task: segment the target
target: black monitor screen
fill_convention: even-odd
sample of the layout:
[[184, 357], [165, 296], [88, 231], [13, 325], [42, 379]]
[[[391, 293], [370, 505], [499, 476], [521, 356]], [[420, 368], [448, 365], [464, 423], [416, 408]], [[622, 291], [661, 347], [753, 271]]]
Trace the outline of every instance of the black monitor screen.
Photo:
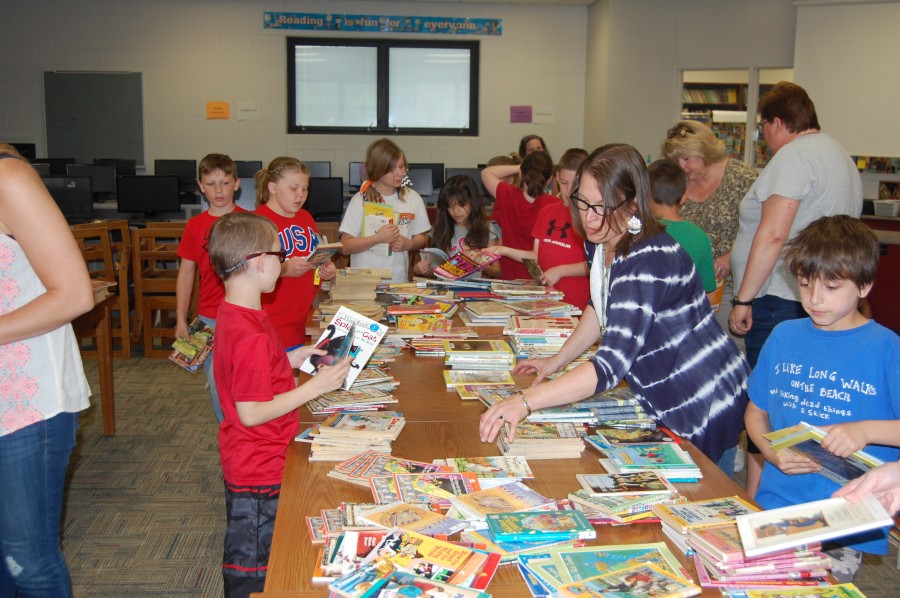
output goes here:
[[115, 167], [112, 165], [95, 165], [71, 164], [67, 166], [67, 174], [70, 176], [85, 177], [91, 177], [93, 191], [96, 196], [105, 196], [114, 195], [116, 191], [116, 178]]
[[31, 162], [33, 162], [36, 158], [36, 144], [32, 143], [20, 143], [14, 142], [10, 144], [19, 152], [22, 157]]
[[92, 161], [96, 165], [113, 165], [117, 176], [136, 175], [136, 162], [134, 159], [114, 158], [97, 158]]
[[262, 161], [235, 161], [237, 171], [236, 178], [254, 178], [259, 170], [263, 169]]
[[304, 161], [303, 163], [306, 165], [310, 172], [310, 177], [323, 178], [331, 177], [331, 161]]
[[408, 171], [407, 175], [412, 183], [412, 189], [424, 198], [432, 195], [434, 191], [432, 184], [432, 180], [431, 171], [427, 169], [419, 169], [413, 168]]
[[67, 220], [89, 219], [93, 218], [93, 195], [90, 177], [49, 176], [43, 178], [45, 185]]
[[123, 213], [143, 213], [176, 212], [180, 211], [178, 180], [177, 176], [122, 176], [117, 179], [117, 192], [118, 212]]
[[415, 169], [427, 169], [431, 171], [432, 175], [432, 185], [433, 189], [438, 189], [443, 185], [444, 179], [444, 163], [411, 163], [407, 165], [410, 170]]
[[180, 186], [184, 188], [189, 187], [192, 189], [196, 189], [197, 171], [197, 167], [196, 160], [184, 160], [156, 159], [154, 166], [154, 174], [158, 176], [161, 175], [174, 175], [178, 177]]
[[358, 189], [366, 178], [365, 162], [349, 162], [349, 169], [348, 186], [353, 189]]
[[481, 177], [481, 168], [447, 168], [446, 173], [446, 179], [448, 180], [454, 176], [465, 175], [470, 176], [475, 182], [483, 197], [487, 197], [490, 195], [484, 186]]
[[343, 212], [343, 180], [339, 177], [310, 177], [309, 193], [304, 207], [316, 220], [339, 220]]

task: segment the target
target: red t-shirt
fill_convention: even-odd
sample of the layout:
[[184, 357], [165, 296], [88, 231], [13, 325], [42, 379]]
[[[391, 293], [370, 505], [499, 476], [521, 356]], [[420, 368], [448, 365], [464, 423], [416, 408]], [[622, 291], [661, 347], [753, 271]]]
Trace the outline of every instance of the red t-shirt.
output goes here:
[[[517, 249], [532, 251], [534, 244], [534, 239], [531, 234], [538, 213], [543, 207], [561, 202], [560, 198], [546, 194], [539, 195], [532, 204], [528, 202], [523, 191], [519, 188], [502, 181], [497, 185], [496, 198], [491, 218], [498, 223], [501, 229], [502, 245]], [[524, 265], [508, 258], [500, 258], [501, 272], [500, 279], [506, 280], [521, 279], [532, 279]]]
[[[215, 272], [212, 266], [208, 251], [208, 240], [210, 231], [213, 225], [219, 217], [211, 215], [207, 210], [190, 219], [187, 223], [177, 253], [179, 257], [190, 260], [196, 264], [200, 279], [199, 286], [198, 309], [199, 315], [211, 319], [215, 319], [218, 308], [225, 295], [225, 290], [222, 280]], [[244, 212], [242, 208], [235, 206], [234, 212]]]
[[[585, 261], [584, 242], [573, 226], [569, 210], [561, 202], [545, 206], [539, 211], [531, 235], [539, 241], [537, 257], [537, 261], [542, 270], [561, 265], [576, 263]], [[590, 296], [589, 277], [585, 276], [572, 277], [562, 277], [555, 286], [564, 293], [565, 301], [582, 309], [586, 307]]]
[[[308, 342], [305, 332], [306, 321], [313, 304], [317, 290], [314, 281], [316, 272], [312, 270], [300, 277], [283, 277], [279, 279], [273, 292], [262, 295], [262, 307], [269, 315], [281, 341], [284, 349]], [[287, 218], [276, 213], [264, 204], [254, 212], [274, 222], [277, 228], [281, 246], [287, 253], [287, 259], [294, 257], [306, 257], [312, 252], [313, 244], [317, 243], [318, 231], [311, 215], [302, 208], [293, 218]]]
[[222, 301], [217, 315], [214, 358], [214, 373], [224, 418], [219, 430], [220, 458], [225, 482], [240, 486], [264, 486], [280, 484], [283, 476], [286, 449], [299, 431], [299, 417], [297, 409], [261, 425], [246, 427], [241, 423], [236, 410], [236, 402], [271, 401], [275, 396], [295, 388], [295, 382], [289, 361], [269, 317], [264, 311], [246, 308]]

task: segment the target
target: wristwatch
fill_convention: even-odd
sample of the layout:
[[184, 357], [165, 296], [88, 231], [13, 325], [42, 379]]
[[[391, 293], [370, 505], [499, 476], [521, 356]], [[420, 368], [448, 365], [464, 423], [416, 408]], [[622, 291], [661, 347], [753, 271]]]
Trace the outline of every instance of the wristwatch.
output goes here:
[[733, 306], [751, 306], [752, 304], [752, 300], [750, 301], [744, 301], [740, 300], [736, 295], [732, 298], [731, 302]]

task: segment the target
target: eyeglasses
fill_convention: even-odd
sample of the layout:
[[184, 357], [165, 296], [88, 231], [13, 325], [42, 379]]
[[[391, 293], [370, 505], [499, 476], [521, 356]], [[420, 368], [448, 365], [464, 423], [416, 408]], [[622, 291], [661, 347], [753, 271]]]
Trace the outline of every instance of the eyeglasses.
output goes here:
[[583, 212], [591, 210], [596, 216], [607, 217], [613, 213], [630, 200], [626, 199], [611, 208], [608, 207], [603, 204], [591, 204], [579, 197], [578, 196], [578, 188], [576, 187], [570, 195], [570, 197], [574, 203], [575, 207], [579, 210]]
[[283, 249], [278, 251], [270, 251], [253, 253], [245, 256], [244, 258], [237, 263], [224, 270], [223, 274], [227, 274], [236, 270], [246, 264], [250, 260], [260, 256], [271, 255], [279, 257], [279, 263], [283, 263], [285, 261], [287, 252]]

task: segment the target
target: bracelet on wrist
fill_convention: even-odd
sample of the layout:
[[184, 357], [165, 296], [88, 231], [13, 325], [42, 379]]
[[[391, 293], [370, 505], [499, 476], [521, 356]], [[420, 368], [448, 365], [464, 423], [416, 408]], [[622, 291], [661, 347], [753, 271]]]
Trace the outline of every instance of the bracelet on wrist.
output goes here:
[[526, 417], [531, 415], [532, 414], [532, 410], [529, 403], [526, 398], [524, 394], [525, 393], [521, 391], [517, 394], [521, 399], [523, 403], [526, 408], [527, 413]]
[[752, 300], [750, 301], [743, 301], [738, 298], [736, 294], [732, 299], [731, 303], [732, 303], [733, 306], [751, 306], [752, 304]]

